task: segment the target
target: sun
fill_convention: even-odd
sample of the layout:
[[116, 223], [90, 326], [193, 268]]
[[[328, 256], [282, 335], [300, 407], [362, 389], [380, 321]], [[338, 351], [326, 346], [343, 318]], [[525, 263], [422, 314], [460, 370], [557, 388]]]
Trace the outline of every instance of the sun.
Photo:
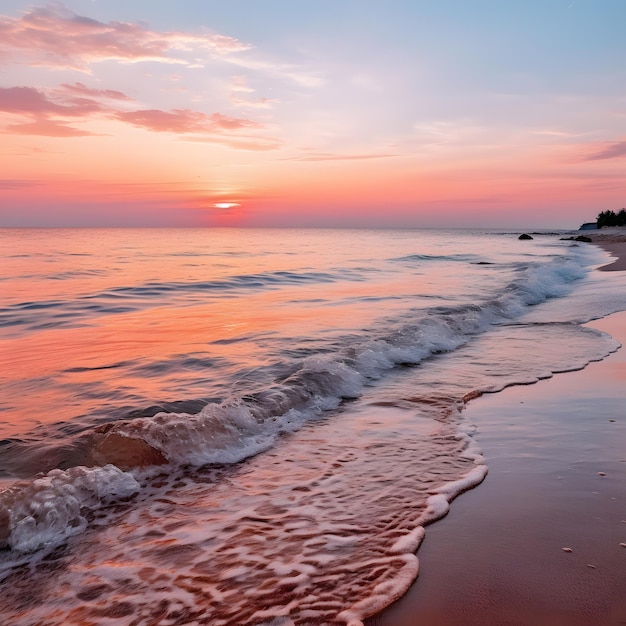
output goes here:
[[215, 208], [222, 209], [229, 209], [231, 208], [240, 206], [241, 205], [237, 203], [227, 202], [222, 202], [213, 204], [214, 209]]

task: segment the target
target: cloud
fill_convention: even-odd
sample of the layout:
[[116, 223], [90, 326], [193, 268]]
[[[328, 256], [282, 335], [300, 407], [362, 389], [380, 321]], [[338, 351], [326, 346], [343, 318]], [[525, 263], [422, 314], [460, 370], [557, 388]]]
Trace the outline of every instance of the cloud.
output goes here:
[[33, 180], [4, 179], [0, 179], [0, 190], [16, 190], [25, 189], [41, 185], [43, 183], [41, 181]]
[[276, 99], [262, 98], [255, 100], [246, 99], [238, 97], [234, 94], [231, 94], [231, 103], [237, 106], [241, 107], [262, 108], [266, 109], [270, 108], [273, 104], [279, 102]]
[[363, 160], [383, 158], [396, 157], [401, 155], [390, 153], [355, 154], [344, 155], [329, 153], [312, 153], [294, 157], [290, 157], [282, 160], [303, 161], [313, 162], [318, 161], [332, 161], [355, 160]]
[[175, 109], [168, 111], [154, 109], [127, 111], [119, 111], [114, 114], [115, 118], [126, 123], [155, 132], [170, 132], [183, 134], [188, 133], [218, 133], [248, 128], [260, 128], [259, 124], [250, 120], [230, 117], [217, 113], [210, 115], [200, 112], [187, 109]]
[[242, 92], [251, 93], [256, 90], [248, 86], [247, 82], [247, 78], [241, 75], [233, 77], [231, 87], [232, 92]]
[[[0, 112], [20, 116], [24, 121], [10, 124], [3, 129], [5, 133], [59, 137], [74, 137], [94, 135], [95, 133], [73, 127], [67, 123], [78, 119], [87, 121], [95, 117], [112, 119], [153, 132], [166, 132], [184, 135], [200, 135], [200, 141], [212, 142], [243, 150], [268, 150], [277, 148], [280, 144], [276, 139], [238, 134], [241, 130], [252, 131], [262, 128], [261, 124], [248, 119], [229, 116], [217, 112], [210, 114], [189, 109], [173, 109], [168, 111], [157, 109], [121, 110], [116, 102], [129, 99], [123, 93], [115, 91], [91, 89], [80, 82], [73, 85], [62, 85], [60, 89], [52, 90], [50, 95], [32, 87], [0, 88]], [[72, 94], [84, 94], [95, 97], [77, 97]], [[106, 102], [100, 102], [95, 98], [103, 98]]]
[[612, 143], [607, 145], [600, 151], [587, 156], [582, 159], [588, 161], [593, 160], [600, 160], [618, 158], [626, 157], [626, 140]]
[[245, 138], [230, 138], [220, 141], [221, 144], [238, 150], [255, 151], [266, 151], [275, 150], [281, 147], [282, 143], [277, 139], [265, 137], [249, 137]]
[[104, 22], [75, 14], [60, 3], [32, 8], [17, 19], [0, 15], [0, 57], [9, 58], [23, 54], [32, 64], [52, 67], [63, 66], [84, 69], [91, 63], [108, 60], [124, 62], [153, 61], [188, 64], [184, 57], [185, 53], [193, 53], [193, 63], [198, 64], [198, 55], [209, 53], [221, 55], [247, 50], [251, 47], [234, 38], [213, 33], [195, 34], [153, 31], [140, 24], [116, 21]]
[[61, 87], [64, 91], [84, 97], [101, 98], [125, 101], [132, 101], [132, 98], [119, 91], [106, 89], [102, 90], [89, 88], [82, 83], [78, 82], [72, 84], [62, 84]]
[[253, 151], [265, 151], [276, 150], [282, 146], [282, 141], [271, 137], [255, 136], [240, 136], [236, 137], [228, 136], [217, 136], [213, 135], [197, 136], [185, 136], [184, 141], [216, 144], [240, 150]]
[[[236, 55], [223, 56], [224, 61], [234, 66], [255, 72], [261, 72], [268, 75], [290, 80], [302, 87], [313, 89], [323, 86], [326, 82], [326, 78], [320, 75], [318, 71], [286, 63], [272, 61], [246, 55], [242, 56]], [[235, 80], [239, 79], [239, 87], [235, 82], [231, 88], [234, 91], [255, 91], [248, 88], [244, 77], [235, 77]]]
[[469, 143], [475, 144], [477, 140], [486, 131], [485, 127], [473, 124], [470, 120], [464, 120], [446, 121], [437, 120], [429, 122], [413, 124], [414, 135], [410, 138], [410, 143], [417, 143], [421, 146], [431, 146], [445, 144]]
[[97, 101], [90, 98], [69, 96], [59, 99], [51, 98], [44, 93], [34, 87], [20, 87], [0, 88], [0, 112], [26, 118], [28, 122], [9, 124], [3, 131], [15, 134], [60, 137], [73, 137], [93, 135], [94, 133], [69, 126], [64, 120], [86, 119], [105, 110]]
[[278, 102], [278, 100], [266, 98], [266, 97], [256, 99], [246, 98], [238, 94], [243, 93], [253, 93], [257, 90], [248, 86], [247, 79], [245, 76], [236, 76], [232, 78], [231, 87], [231, 91], [230, 100], [233, 105], [240, 107], [262, 108], [266, 109], [271, 107], [274, 103]]
[[72, 97], [68, 98], [62, 103], [55, 102], [46, 96], [43, 92], [32, 87], [12, 87], [8, 88], [0, 88], [0, 111], [10, 113], [38, 115], [48, 115], [52, 114], [67, 117], [79, 117], [86, 116], [101, 110], [101, 106], [94, 100], [87, 98], [78, 98]]
[[555, 137], [568, 139], [569, 138], [573, 138], [580, 137], [582, 133], [575, 133], [562, 131], [558, 130], [544, 129], [540, 130], [530, 131], [529, 134], [537, 136]]
[[46, 119], [38, 119], [34, 121], [20, 124], [13, 124], [6, 127], [5, 131], [13, 134], [30, 135], [57, 137], [69, 137], [92, 136], [97, 134], [87, 131], [78, 129], [58, 121]]

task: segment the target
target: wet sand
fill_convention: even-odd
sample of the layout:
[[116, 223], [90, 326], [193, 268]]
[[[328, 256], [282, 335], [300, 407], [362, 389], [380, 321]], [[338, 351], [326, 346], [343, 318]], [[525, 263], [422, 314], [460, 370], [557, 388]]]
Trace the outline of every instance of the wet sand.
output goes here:
[[[600, 362], [591, 364], [582, 371], [563, 374], [529, 387], [518, 387], [474, 400], [466, 409], [467, 417], [479, 427], [476, 437], [488, 461], [489, 475], [481, 486], [457, 498], [446, 518], [427, 528], [425, 540], [419, 550], [420, 575], [404, 597], [377, 616], [366, 621], [367, 626], [532, 626], [614, 626], [626, 624], [626, 363], [626, 347]], [[606, 332], [626, 346], [626, 311], [589, 324]], [[620, 250], [626, 252], [626, 243], [610, 242]]]
[[622, 271], [626, 270], [626, 242], [610, 242], [597, 242], [601, 247], [616, 257], [616, 260], [598, 269], [604, 271]]
[[622, 271], [626, 270], [626, 228], [621, 227], [611, 228], [602, 229], [589, 235], [593, 242], [617, 258], [616, 260], [598, 269], [605, 271]]

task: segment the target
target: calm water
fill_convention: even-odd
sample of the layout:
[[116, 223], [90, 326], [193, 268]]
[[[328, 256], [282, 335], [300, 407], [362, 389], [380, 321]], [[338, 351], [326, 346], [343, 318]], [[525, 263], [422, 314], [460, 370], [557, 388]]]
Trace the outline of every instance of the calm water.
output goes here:
[[480, 437], [463, 418], [463, 404], [475, 395], [582, 367], [618, 348], [613, 338], [580, 324], [626, 307], [624, 274], [592, 271], [609, 257], [594, 246], [573, 244], [550, 234], [519, 242], [516, 234], [461, 231], [235, 230], [0, 230], [0, 486], [0, 614], [10, 624], [202, 624], [223, 625], [356, 624], [401, 594], [417, 574], [416, 550], [426, 524], [444, 514], [454, 495], [482, 481], [487, 471], [479, 449]]

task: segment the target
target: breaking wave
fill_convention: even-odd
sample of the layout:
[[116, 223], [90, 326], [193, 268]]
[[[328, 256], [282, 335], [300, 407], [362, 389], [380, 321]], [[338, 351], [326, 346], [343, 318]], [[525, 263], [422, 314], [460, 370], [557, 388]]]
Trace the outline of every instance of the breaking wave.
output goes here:
[[[78, 443], [84, 448], [82, 466], [51, 470], [45, 475], [0, 494], [0, 544], [23, 552], [64, 541], [69, 536], [81, 532], [88, 521], [85, 512], [134, 495], [141, 489], [135, 473], [142, 468], [170, 464], [175, 466], [237, 463], [270, 448], [277, 437], [295, 430], [324, 413], [338, 408], [343, 401], [359, 397], [363, 389], [399, 365], [419, 365], [434, 355], [455, 350], [494, 325], [514, 319], [532, 306], [570, 292], [574, 282], [586, 274], [581, 260], [574, 254], [542, 264], [520, 264], [512, 281], [497, 293], [486, 294], [474, 304], [423, 309], [408, 323], [388, 322], [383, 330], [373, 330], [351, 338], [331, 352], [309, 356], [294, 365], [285, 365], [283, 374], [260, 390], [220, 403], [209, 403], [196, 414], [167, 412], [108, 423], [80, 436]], [[293, 280], [333, 280], [328, 275], [292, 276]], [[149, 298], [159, 290], [156, 285], [147, 286]], [[271, 277], [264, 283], [258, 276], [253, 279], [261, 285], [276, 279]], [[291, 278], [281, 273], [280, 280]], [[471, 395], [479, 390], [465, 390]]]

